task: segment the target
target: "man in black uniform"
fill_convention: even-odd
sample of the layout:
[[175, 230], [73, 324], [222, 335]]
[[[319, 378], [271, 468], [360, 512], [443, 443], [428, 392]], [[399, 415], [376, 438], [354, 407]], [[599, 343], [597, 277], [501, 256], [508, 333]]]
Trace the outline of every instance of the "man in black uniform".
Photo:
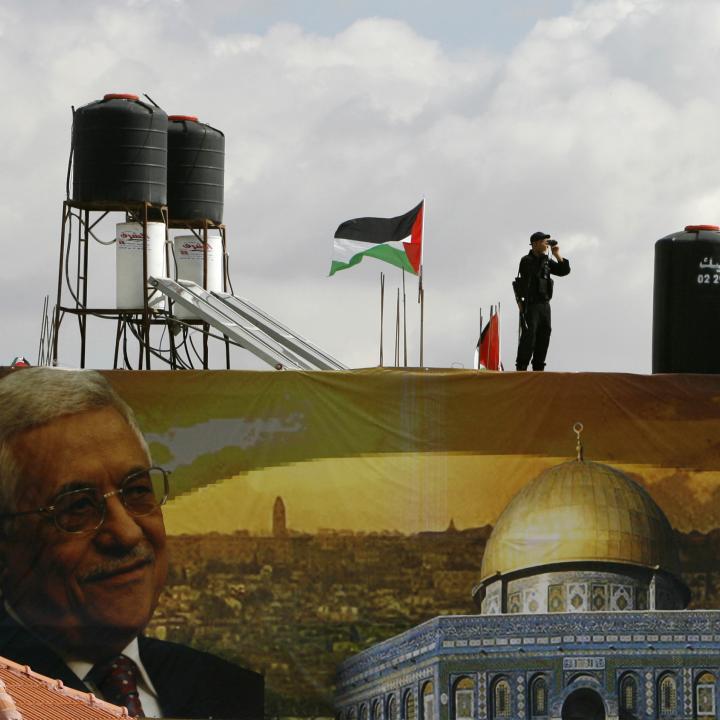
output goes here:
[[[534, 232], [530, 239], [531, 251], [521, 259], [517, 277], [513, 283], [513, 287], [520, 314], [521, 335], [519, 341], [516, 363], [516, 370], [526, 370], [532, 359], [532, 370], [543, 371], [551, 333], [551, 311], [549, 302], [553, 292], [553, 281], [549, 275], [564, 276], [569, 274], [570, 268], [568, 260], [561, 257], [559, 244], [544, 232]], [[547, 252], [549, 246], [555, 259], [549, 259]]]

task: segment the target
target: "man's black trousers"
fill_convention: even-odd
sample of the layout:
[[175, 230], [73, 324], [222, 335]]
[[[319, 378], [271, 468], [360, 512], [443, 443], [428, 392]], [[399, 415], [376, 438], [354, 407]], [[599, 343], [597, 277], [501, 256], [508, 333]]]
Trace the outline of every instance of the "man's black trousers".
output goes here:
[[524, 316], [525, 323], [521, 322], [521, 333], [515, 367], [519, 370], [526, 370], [531, 361], [533, 370], [543, 370], [545, 366], [545, 361], [551, 333], [551, 314], [550, 303], [546, 301], [526, 304]]

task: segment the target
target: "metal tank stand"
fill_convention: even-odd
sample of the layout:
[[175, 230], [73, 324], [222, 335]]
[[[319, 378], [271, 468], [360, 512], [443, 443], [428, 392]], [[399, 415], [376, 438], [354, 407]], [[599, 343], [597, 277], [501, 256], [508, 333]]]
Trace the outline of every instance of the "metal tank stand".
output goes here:
[[[186, 220], [175, 220], [171, 218], [168, 223], [168, 229], [189, 231], [193, 235], [203, 244], [203, 277], [202, 288], [206, 290], [208, 282], [208, 231], [213, 230], [218, 231], [222, 248], [222, 286], [223, 292], [227, 292], [230, 285], [226, 233], [226, 226], [208, 219]], [[199, 326], [203, 336], [202, 357], [202, 369], [208, 369], [209, 361], [209, 341], [210, 325], [205, 319], [182, 319], [182, 324], [189, 326]], [[177, 279], [177, 267], [174, 256], [174, 249], [169, 242], [166, 246], [166, 264], [169, 276]], [[178, 350], [172, 332], [170, 336], [171, 352], [171, 362], [173, 369], [180, 366]], [[223, 340], [225, 347], [225, 360], [226, 368], [230, 370], [230, 349], [231, 341], [227, 335], [223, 333]], [[173, 305], [172, 297], [168, 312], [172, 317]], [[169, 322], [173, 322], [171, 317]]]
[[[78, 320], [80, 339], [80, 367], [85, 368], [87, 339], [87, 316], [116, 320], [118, 325], [115, 348], [115, 368], [117, 364], [119, 343], [123, 328], [127, 331], [127, 325], [139, 319], [141, 326], [141, 332], [138, 338], [139, 350], [138, 364], [140, 369], [150, 369], [150, 326], [158, 322], [154, 319], [149, 300], [152, 290], [148, 286], [147, 229], [149, 220], [165, 222], [167, 240], [167, 206], [148, 203], [86, 203], [66, 200], [63, 204], [58, 272], [57, 300], [55, 308], [53, 324], [52, 364], [57, 366], [60, 329], [66, 314], [75, 315]], [[143, 254], [142, 265], [145, 291], [142, 307], [127, 309], [112, 307], [89, 308], [87, 304], [89, 275], [89, 247], [91, 238], [98, 240], [94, 233], [97, 226], [110, 212], [124, 212], [127, 219], [142, 223], [143, 229]], [[76, 241], [74, 288], [70, 275], [72, 240]]]

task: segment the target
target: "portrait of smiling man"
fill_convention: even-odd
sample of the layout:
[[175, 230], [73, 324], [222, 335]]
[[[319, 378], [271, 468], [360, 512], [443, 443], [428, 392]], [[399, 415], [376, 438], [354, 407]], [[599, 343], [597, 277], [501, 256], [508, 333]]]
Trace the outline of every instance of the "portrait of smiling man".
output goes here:
[[203, 718], [263, 718], [263, 677], [211, 655], [176, 644], [145, 637], [143, 632], [154, 612], [167, 576], [168, 562], [162, 507], [169, 493], [169, 472], [154, 465], [131, 410], [97, 372], [31, 368], [16, 370], [0, 380], [0, 583], [4, 603], [0, 609], [0, 654], [71, 686], [127, 707], [131, 715], [150, 717]]

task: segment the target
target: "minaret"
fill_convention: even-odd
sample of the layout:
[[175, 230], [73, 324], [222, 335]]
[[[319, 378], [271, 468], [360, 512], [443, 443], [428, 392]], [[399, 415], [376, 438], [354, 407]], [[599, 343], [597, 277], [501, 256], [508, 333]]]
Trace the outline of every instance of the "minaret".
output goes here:
[[273, 537], [287, 537], [286, 516], [285, 504], [282, 498], [278, 496], [275, 501], [273, 509], [273, 526], [272, 531]]

